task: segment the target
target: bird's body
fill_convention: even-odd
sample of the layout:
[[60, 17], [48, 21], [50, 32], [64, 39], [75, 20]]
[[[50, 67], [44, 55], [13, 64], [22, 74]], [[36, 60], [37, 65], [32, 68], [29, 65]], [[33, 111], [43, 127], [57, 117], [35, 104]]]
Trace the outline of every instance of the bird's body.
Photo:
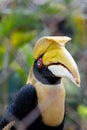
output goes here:
[[[14, 100], [14, 104], [13, 102], [8, 108], [4, 116], [1, 121], [0, 126], [0, 130], [2, 130], [2, 128], [6, 125], [7, 125], [9, 120], [13, 120], [14, 120], [14, 117], [13, 118], [13, 119], [11, 118], [13, 117], [11, 116], [15, 116], [16, 119], [17, 117], [17, 120], [23, 121], [25, 119], [27, 123], [26, 125], [26, 122], [24, 127], [27, 129], [25, 130], [36, 130], [37, 127], [40, 130], [45, 130], [43, 129], [47, 130], [45, 129], [50, 130], [48, 129], [57, 130], [62, 130], [63, 128], [64, 119], [62, 122], [59, 126], [56, 126], [52, 127], [47, 125], [43, 123], [42, 118], [42, 116], [40, 110], [38, 106], [36, 90], [35, 89], [32, 85], [28, 84], [24, 86], [16, 96]], [[13, 130], [17, 129], [17, 125], [16, 128], [12, 127], [11, 130]], [[47, 105], [46, 107], [50, 106], [48, 105], [53, 105], [51, 104], [45, 104]], [[27, 114], [28, 116], [28, 121], [26, 118]], [[50, 117], [51, 115], [50, 119], [53, 120], [51, 119], [53, 118], [51, 114]], [[56, 114], [55, 116], [57, 117]]]
[[[66, 37], [45, 37], [40, 40], [37, 43], [34, 49], [34, 57], [35, 59], [34, 64], [31, 70], [30, 70], [26, 85], [19, 91], [12, 103], [7, 109], [2, 118], [0, 121], [0, 130], [5, 126], [11, 121], [15, 121], [15, 123], [11, 130], [37, 130], [63, 130], [64, 125], [65, 113], [65, 89], [62, 82], [62, 77], [66, 77], [76, 84], [79, 85], [80, 82], [78, 70], [76, 65], [73, 59], [64, 46], [66, 42], [70, 40], [70, 38]], [[62, 42], [62, 44], [59, 43]]]
[[[25, 128], [31, 130], [36, 130], [37, 127], [39, 130], [43, 130], [45, 129], [50, 130], [48, 129], [57, 130], [63, 130], [64, 118], [65, 111], [64, 113], [65, 107], [65, 90], [63, 86], [61, 88], [61, 82], [59, 81], [61, 79], [57, 79], [58, 81], [55, 82], [60, 82], [59, 86], [58, 84], [56, 84], [52, 83], [52, 81], [51, 77], [49, 81], [43, 81], [47, 84], [44, 84], [39, 81], [35, 77], [33, 71], [31, 71], [26, 85], [22, 87], [22, 88], [18, 93], [15, 98], [13, 102], [8, 108], [4, 116], [1, 121], [1, 124], [2, 124], [3, 121], [3, 125], [1, 125], [0, 126], [0, 130], [2, 129], [4, 125], [7, 125], [9, 120], [13, 120], [14, 122], [14, 118], [17, 122], [19, 120], [21, 121], [26, 120], [27, 124], [23, 123], [25, 124]], [[17, 127], [12, 127], [11, 130], [18, 129], [17, 126], [18, 125], [14, 125]], [[63, 100], [56, 100], [58, 99], [62, 97], [62, 96], [64, 97]], [[25, 117], [28, 115], [28, 118]], [[61, 118], [62, 116], [62, 120]]]

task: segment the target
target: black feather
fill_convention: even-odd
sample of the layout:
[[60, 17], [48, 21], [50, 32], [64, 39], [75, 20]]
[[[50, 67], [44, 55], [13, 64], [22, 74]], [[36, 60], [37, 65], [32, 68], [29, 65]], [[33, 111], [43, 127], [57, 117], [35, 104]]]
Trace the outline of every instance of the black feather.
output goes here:
[[[25, 127], [26, 126], [24, 130], [38, 130], [36, 129], [41, 130], [63, 130], [64, 120], [63, 121], [60, 125], [61, 126], [52, 127], [48, 126], [44, 124], [43, 124], [41, 116], [39, 109], [37, 105], [38, 103], [37, 99], [37, 95], [35, 89], [32, 85], [28, 84], [23, 87], [22, 88], [15, 97], [15, 99], [14, 99], [12, 104], [8, 107], [4, 115], [0, 121], [0, 130], [2, 130], [3, 127], [7, 125], [10, 121], [14, 121], [14, 120], [18, 123], [17, 121], [22, 121], [23, 123], [23, 120], [25, 120]], [[32, 113], [30, 119], [26, 118], [26, 117], [29, 113]], [[15, 126], [10, 129], [12, 130], [17, 130], [17, 126], [16, 128]], [[33, 119], [31, 123], [29, 124], [30, 121], [29, 120], [32, 119]], [[36, 110], [36, 114], [35, 116], [35, 112]], [[26, 120], [24, 119], [26, 119], [28, 120]]]

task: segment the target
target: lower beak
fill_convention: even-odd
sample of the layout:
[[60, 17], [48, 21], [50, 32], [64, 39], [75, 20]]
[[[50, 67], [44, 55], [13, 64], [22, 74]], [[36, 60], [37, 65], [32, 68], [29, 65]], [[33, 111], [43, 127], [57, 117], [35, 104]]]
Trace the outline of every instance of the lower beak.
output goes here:
[[70, 80], [79, 87], [79, 85], [77, 81], [75, 79], [71, 72], [67, 71], [69, 70], [64, 67], [65, 66], [59, 65], [51, 65], [47, 67], [49, 68], [48, 69], [57, 77], [62, 77], [66, 78]]
[[67, 78], [72, 81], [72, 82], [78, 86], [80, 86], [80, 77], [79, 73], [78, 68], [73, 58], [70, 54], [66, 49], [67, 48], [62, 47], [61, 48], [53, 50], [47, 51], [43, 56], [43, 64], [48, 66], [48, 68], [55, 76], [59, 77], [63, 77]]

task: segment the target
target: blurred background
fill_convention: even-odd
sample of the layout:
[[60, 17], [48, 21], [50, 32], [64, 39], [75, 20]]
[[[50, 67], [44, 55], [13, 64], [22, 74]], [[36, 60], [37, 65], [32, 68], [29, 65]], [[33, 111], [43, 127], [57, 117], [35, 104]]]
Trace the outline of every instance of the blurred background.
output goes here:
[[34, 45], [39, 38], [43, 36], [54, 35], [52, 36], [59, 35], [64, 35], [68, 36], [72, 38], [72, 40], [66, 47], [72, 55], [77, 63], [80, 72], [81, 80], [81, 86], [82, 87], [78, 88], [73, 84], [67, 80], [64, 80], [66, 91], [66, 114], [65, 129], [63, 130], [87, 130], [87, 0], [33, 0], [0, 0], [0, 117], [1, 117], [6, 107], [12, 100], [12, 99], [18, 91], [26, 82], [30, 67], [32, 66], [34, 60], [33, 57], [33, 49]]

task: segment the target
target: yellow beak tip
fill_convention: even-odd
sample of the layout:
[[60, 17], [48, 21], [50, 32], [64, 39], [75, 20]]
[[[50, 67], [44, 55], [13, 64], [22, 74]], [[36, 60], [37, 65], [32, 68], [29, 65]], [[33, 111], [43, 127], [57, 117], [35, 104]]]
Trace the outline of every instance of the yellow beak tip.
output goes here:
[[79, 87], [80, 87], [80, 76], [79, 79], [76, 79], [76, 86]]

